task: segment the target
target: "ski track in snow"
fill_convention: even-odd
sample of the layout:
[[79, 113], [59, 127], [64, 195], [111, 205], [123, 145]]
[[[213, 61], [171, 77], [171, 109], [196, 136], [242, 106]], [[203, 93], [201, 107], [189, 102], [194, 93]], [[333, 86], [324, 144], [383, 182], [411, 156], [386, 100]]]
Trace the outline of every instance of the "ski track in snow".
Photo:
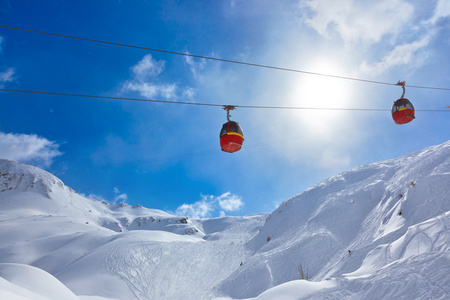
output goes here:
[[107, 270], [116, 274], [124, 281], [125, 281], [137, 299], [151, 299], [151, 285], [157, 269], [155, 261], [160, 260], [162, 256], [160, 249], [152, 249], [149, 244], [142, 242], [135, 245], [129, 245], [126, 247], [113, 247], [107, 255], [106, 258], [106, 264]]
[[[107, 270], [115, 274], [125, 282], [138, 300], [155, 299], [210, 299], [216, 292], [216, 286], [219, 282], [218, 278], [223, 280], [242, 265], [249, 253], [245, 248], [245, 241], [251, 238], [246, 227], [262, 224], [262, 220], [251, 220], [245, 222], [231, 225], [217, 237], [210, 241], [199, 240], [198, 242], [168, 242], [164, 243], [148, 242], [143, 240], [132, 243], [122, 243], [113, 247], [106, 256], [105, 261]], [[171, 283], [177, 282], [176, 286]], [[193, 286], [197, 287], [192, 291]]]

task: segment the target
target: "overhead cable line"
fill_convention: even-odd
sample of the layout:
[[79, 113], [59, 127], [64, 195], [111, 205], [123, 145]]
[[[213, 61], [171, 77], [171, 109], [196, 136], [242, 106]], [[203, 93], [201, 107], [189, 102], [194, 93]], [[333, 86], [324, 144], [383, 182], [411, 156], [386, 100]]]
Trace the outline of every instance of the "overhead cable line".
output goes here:
[[[8, 89], [0, 88], [0, 91], [32, 94], [51, 95], [59, 96], [78, 97], [96, 99], [105, 99], [112, 100], [129, 101], [148, 102], [161, 103], [172, 104], [195, 105], [200, 106], [223, 107], [228, 106], [221, 104], [206, 103], [194, 102], [189, 102], [166, 100], [161, 100], [138, 98], [121, 97], [78, 94], [66, 93], [54, 92], [38, 91], [24, 90]], [[389, 109], [365, 108], [354, 108], [320, 107], [307, 107], [285, 106], [271, 106], [249, 105], [234, 105], [232, 106], [241, 108], [264, 109], [275, 109], [298, 110], [315, 110], [338, 111], [377, 111], [381, 112], [392, 111]], [[415, 111], [438, 112], [450, 112], [450, 110], [417, 110]]]
[[[270, 69], [284, 71], [306, 74], [311, 75], [321, 76], [354, 81], [385, 85], [396, 86], [397, 84], [358, 78], [335, 75], [301, 70], [267, 65], [246, 62], [240, 61], [207, 56], [186, 53], [139, 46], [115, 42], [104, 41], [95, 39], [74, 36], [40, 31], [35, 30], [2, 25], [0, 23], [0, 27], [5, 28], [22, 31], [42, 34], [79, 40], [118, 46], [138, 49], [150, 51], [184, 56], [216, 61], [237, 64], [250, 66]], [[437, 87], [421, 86], [410, 85], [407, 87], [414, 88], [440, 90], [450, 91], [450, 88]]]
[[156, 100], [152, 99], [134, 98], [124, 97], [104, 96], [92, 95], [80, 94], [64, 93], [56, 92], [36, 91], [24, 90], [8, 89], [0, 88], [0, 91], [14, 92], [21, 93], [37, 94], [50, 95], [60, 96], [79, 97], [87, 98], [115, 100], [126, 101], [152, 102], [160, 103], [179, 104], [195, 105], [223, 107], [223, 105], [217, 104], [200, 103], [192, 102], [173, 101], [169, 100]]

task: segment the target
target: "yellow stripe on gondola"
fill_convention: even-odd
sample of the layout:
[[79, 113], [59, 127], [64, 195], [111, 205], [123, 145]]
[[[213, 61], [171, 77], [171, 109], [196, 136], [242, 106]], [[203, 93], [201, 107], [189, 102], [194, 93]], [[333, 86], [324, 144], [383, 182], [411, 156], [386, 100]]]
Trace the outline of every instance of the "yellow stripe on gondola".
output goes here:
[[243, 138], [243, 135], [240, 134], [235, 132], [228, 132], [223, 134], [219, 137], [222, 137], [226, 135], [235, 135], [239, 136]]
[[402, 111], [408, 109], [405, 107], [398, 109], [393, 112], [393, 114], [397, 112]]

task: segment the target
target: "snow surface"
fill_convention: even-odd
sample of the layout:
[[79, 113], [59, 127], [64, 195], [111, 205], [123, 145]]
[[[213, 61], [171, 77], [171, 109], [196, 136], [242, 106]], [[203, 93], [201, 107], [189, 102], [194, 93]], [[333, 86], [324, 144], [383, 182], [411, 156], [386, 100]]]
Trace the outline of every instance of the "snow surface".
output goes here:
[[0, 159], [0, 299], [67, 299], [96, 300], [133, 299], [366, 299], [450, 299], [450, 141], [402, 157], [359, 167], [337, 175], [287, 200], [272, 212], [240, 217], [228, 217], [196, 220], [138, 206], [100, 202], [82, 197], [53, 175], [34, 167]]

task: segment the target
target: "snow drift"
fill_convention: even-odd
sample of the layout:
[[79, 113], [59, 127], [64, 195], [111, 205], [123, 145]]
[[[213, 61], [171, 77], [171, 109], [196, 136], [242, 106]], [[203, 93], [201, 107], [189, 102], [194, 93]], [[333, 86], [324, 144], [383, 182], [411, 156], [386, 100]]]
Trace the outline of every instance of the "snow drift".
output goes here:
[[203, 220], [194, 220], [143, 207], [104, 203], [84, 198], [65, 185], [56, 177], [40, 169], [6, 160], [0, 160], [0, 295], [15, 295], [32, 299], [55, 299], [44, 290], [36, 289], [37, 277], [33, 275], [24, 283], [19, 284], [1, 272], [7, 265], [16, 279], [31, 272], [43, 272], [52, 278], [49, 284], [73, 297], [88, 299], [299, 299], [345, 298], [350, 299], [445, 299], [450, 294], [450, 141], [398, 158], [358, 167], [330, 178], [284, 202], [270, 214], [260, 214], [242, 217], [227, 217]]

